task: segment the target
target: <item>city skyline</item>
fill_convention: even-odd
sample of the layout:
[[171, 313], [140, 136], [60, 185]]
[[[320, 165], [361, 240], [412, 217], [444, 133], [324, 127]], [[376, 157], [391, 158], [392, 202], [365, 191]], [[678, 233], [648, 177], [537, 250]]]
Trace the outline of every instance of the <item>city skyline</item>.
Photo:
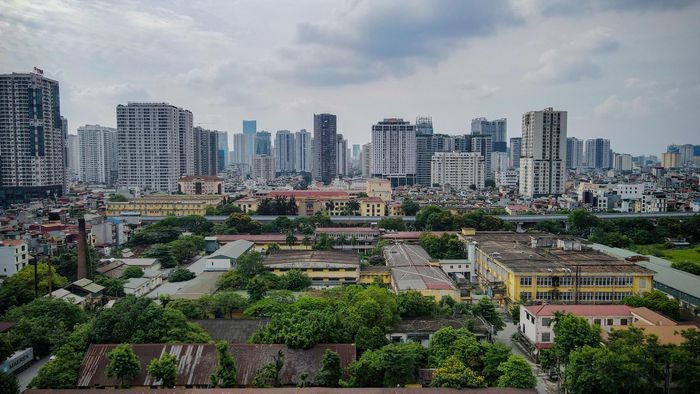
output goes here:
[[[569, 111], [569, 135], [582, 139], [609, 138], [614, 150], [634, 154], [660, 154], [668, 144], [698, 143], [695, 109], [700, 103], [700, 83], [694, 73], [700, 63], [697, 52], [684, 50], [683, 43], [698, 41], [700, 32], [692, 27], [700, 12], [697, 1], [658, 2], [638, 2], [614, 4], [562, 2], [555, 5], [533, 5], [527, 2], [497, 3], [487, 8], [465, 2], [433, 4], [408, 3], [402, 8], [389, 1], [371, 9], [366, 3], [282, 3], [272, 12], [261, 13], [253, 2], [193, 9], [154, 2], [137, 9], [129, 5], [105, 7], [101, 4], [52, 3], [39, 7], [34, 2], [0, 5], [0, 20], [6, 41], [1, 49], [0, 68], [7, 72], [44, 68], [47, 77], [61, 81], [62, 113], [70, 122], [70, 134], [85, 123], [116, 127], [115, 106], [133, 101], [164, 101], [185, 106], [195, 114], [194, 125], [228, 132], [231, 146], [233, 134], [241, 132], [241, 119], [257, 119], [262, 130], [311, 130], [313, 113], [332, 113], [338, 116], [338, 131], [352, 144], [370, 142], [371, 125], [378, 119], [398, 116], [412, 121], [418, 116], [432, 116], [435, 133], [458, 134], [469, 132], [471, 119], [482, 117], [490, 119], [506, 118], [517, 125], [523, 112], [553, 106]], [[342, 67], [324, 62], [311, 66], [302, 60], [319, 51], [334, 53], [348, 65]], [[271, 60], [279, 57], [291, 60], [267, 67], [250, 60], [235, 62], [220, 55], [236, 48], [237, 58]], [[402, 30], [403, 23], [388, 24], [379, 31], [371, 26], [391, 17], [416, 26], [411, 32]], [[153, 40], [149, 45], [121, 37], [146, 34]], [[192, 54], [175, 62], [174, 44]], [[665, 25], [664, 36], [653, 34], [655, 25]], [[519, 137], [519, 128], [512, 127], [508, 137]], [[208, 23], [231, 17], [230, 24]], [[82, 46], [90, 47], [77, 54], [69, 51]], [[342, 34], [331, 27], [336, 24], [344, 29]], [[416, 41], [414, 45], [400, 44], [407, 39]], [[276, 26], [262, 32], [258, 26]], [[539, 25], [546, 21], [547, 35]], [[238, 11], [247, 18], [232, 17]], [[518, 66], [508, 59], [519, 58]]]

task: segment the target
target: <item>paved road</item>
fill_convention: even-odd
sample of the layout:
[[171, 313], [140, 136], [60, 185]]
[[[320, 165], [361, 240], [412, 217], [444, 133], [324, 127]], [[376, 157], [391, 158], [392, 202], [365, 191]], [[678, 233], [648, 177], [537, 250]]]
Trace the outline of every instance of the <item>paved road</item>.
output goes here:
[[34, 377], [38, 375], [38, 371], [43, 365], [49, 361], [49, 356], [46, 356], [36, 361], [26, 369], [17, 375], [17, 379], [20, 386], [20, 392], [24, 391], [27, 387], [29, 383]]
[[503, 330], [498, 332], [496, 336], [496, 340], [509, 346], [512, 347], [514, 353], [521, 355], [526, 359], [531, 366], [537, 379], [537, 384], [536, 389], [539, 394], [543, 394], [556, 393], [556, 384], [548, 380], [545, 374], [540, 371], [536, 364], [533, 363], [517, 344], [513, 343], [511, 337], [517, 330], [516, 326], [510, 319], [504, 315], [504, 321], [506, 326]]

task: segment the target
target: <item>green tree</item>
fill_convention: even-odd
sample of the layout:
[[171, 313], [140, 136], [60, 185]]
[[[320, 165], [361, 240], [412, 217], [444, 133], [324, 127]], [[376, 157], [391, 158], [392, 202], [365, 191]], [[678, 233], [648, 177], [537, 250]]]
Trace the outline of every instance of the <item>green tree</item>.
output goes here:
[[507, 361], [504, 362], [497, 368], [501, 375], [498, 379], [498, 387], [529, 388], [534, 388], [536, 385], [536, 379], [529, 364], [523, 357], [516, 355], [510, 355]]
[[412, 342], [410, 343], [390, 344], [382, 348], [381, 362], [382, 362], [384, 371], [383, 384], [386, 387], [391, 387], [404, 386], [407, 384], [416, 382], [418, 375], [418, 369], [425, 363], [426, 357], [426, 349], [417, 343]]
[[499, 331], [506, 327], [501, 315], [496, 308], [495, 304], [485, 298], [481, 298], [473, 307], [472, 310], [475, 315], [478, 315], [485, 319], [488, 323], [492, 325], [495, 331]]
[[20, 389], [19, 384], [14, 374], [10, 373], [7, 373], [0, 371], [0, 392], [10, 394], [20, 394]]
[[228, 318], [232, 318], [234, 312], [242, 310], [247, 306], [248, 300], [242, 296], [234, 292], [228, 291], [221, 291], [214, 294], [211, 298], [211, 308], [217, 313], [223, 316], [228, 316]]
[[459, 342], [467, 343], [470, 342], [476, 342], [476, 339], [473, 333], [464, 328], [443, 327], [434, 333], [430, 340], [429, 347], [428, 364], [432, 367], [437, 367], [446, 359], [450, 356], [456, 354], [456, 349], [455, 344]]
[[365, 351], [359, 359], [353, 362], [348, 366], [349, 384], [354, 387], [383, 387], [384, 369], [382, 363], [382, 350], [368, 350], [370, 351]]
[[459, 389], [468, 387], [473, 388], [485, 387], [484, 378], [465, 366], [463, 362], [458, 357], [453, 355], [444, 360], [435, 371], [431, 385], [432, 387], [447, 388], [455, 388]]
[[108, 199], [109, 202], [128, 202], [129, 200], [127, 197], [121, 194], [112, 194]]
[[239, 257], [236, 261], [236, 266], [235, 271], [241, 275], [244, 278], [250, 279], [257, 275], [264, 273], [265, 269], [262, 263], [263, 258], [261, 254], [255, 251], [251, 251]]
[[678, 299], [670, 298], [662, 292], [656, 289], [646, 292], [641, 296], [634, 295], [623, 298], [623, 304], [635, 307], [646, 307], [650, 309], [661, 313], [674, 319], [680, 319], [680, 303]]
[[482, 372], [486, 382], [488, 385], [492, 385], [496, 383], [501, 375], [501, 372], [498, 368], [502, 363], [506, 362], [511, 354], [511, 348], [499, 342], [495, 342], [489, 346], [482, 358], [482, 361], [484, 365]]
[[169, 353], [165, 353], [158, 359], [151, 360], [148, 366], [148, 372], [156, 382], [160, 381], [160, 386], [164, 388], [170, 388], [175, 387], [177, 375], [177, 358]]
[[194, 257], [204, 250], [205, 243], [203, 237], [198, 235], [187, 235], [189, 236], [184, 236], [172, 241], [168, 245], [172, 255], [179, 264], [186, 264]]
[[599, 220], [594, 214], [590, 212], [585, 209], [577, 209], [568, 214], [568, 218], [569, 228], [572, 233], [579, 235], [587, 235], [593, 227], [597, 227]]
[[330, 238], [327, 233], [322, 233], [317, 239], [313, 247], [314, 250], [330, 250], [333, 248], [333, 244], [331, 239]]
[[140, 365], [139, 360], [129, 344], [122, 344], [117, 346], [107, 354], [108, 362], [106, 373], [109, 378], [115, 378], [118, 382], [119, 388], [128, 388], [131, 381], [140, 373]]
[[355, 341], [358, 351], [362, 352], [362, 351], [379, 349], [389, 343], [384, 331], [381, 327], [373, 326], [375, 327], [370, 328], [366, 326], [361, 326], [358, 331], [355, 337]]
[[121, 277], [125, 279], [134, 278], [139, 278], [143, 277], [144, 273], [143, 269], [137, 266], [128, 266], [123, 272], [121, 276]]
[[195, 273], [185, 268], [178, 267], [171, 271], [168, 277], [168, 282], [180, 282], [190, 280], [196, 277]]
[[316, 376], [316, 385], [324, 387], [339, 387], [339, 382], [342, 376], [342, 370], [340, 356], [335, 352], [327, 349], [322, 357], [320, 368]]
[[406, 216], [414, 216], [419, 211], [420, 207], [416, 202], [411, 199], [407, 197], [403, 199], [401, 206], [402, 210]]
[[423, 296], [420, 292], [413, 290], [400, 292], [397, 297], [398, 310], [401, 317], [408, 318], [434, 315], [436, 311], [436, 304], [433, 296]]
[[289, 248], [290, 246], [290, 248], [296, 244], [298, 240], [296, 236], [292, 233], [288, 233], [285, 239], [285, 243], [286, 243]]
[[[51, 268], [51, 275], [49, 275], [49, 265], [45, 262], [40, 262], [37, 268], [39, 282], [38, 283], [39, 294], [43, 295], [48, 293], [49, 286], [49, 282], [51, 282], [52, 288], [54, 290], [67, 286], [67, 279], [64, 277], [58, 274], [55, 268]], [[21, 283], [23, 287], [34, 293], [34, 265], [27, 265], [19, 271], [6, 280], [9, 281]]]
[[182, 299], [176, 299], [169, 301], [165, 307], [167, 308], [174, 309], [179, 311], [188, 319], [201, 319], [206, 317], [208, 311], [200, 300]]
[[158, 243], [153, 245], [145, 252], [144, 256], [152, 258], [156, 258], [161, 265], [162, 268], [172, 268], [176, 266], [177, 262], [174, 257], [168, 244]]
[[306, 273], [301, 271], [297, 269], [293, 269], [282, 275], [280, 279], [282, 287], [288, 290], [295, 291], [299, 291], [304, 290], [310, 287], [312, 283], [311, 279]]
[[268, 286], [265, 280], [259, 276], [257, 276], [250, 280], [246, 288], [248, 293], [250, 302], [255, 302], [260, 300], [264, 298], [268, 290]]
[[677, 367], [672, 371], [675, 378], [680, 389], [685, 393], [689, 393], [696, 392], [698, 387], [700, 387], [700, 331], [696, 330], [685, 330], [680, 334], [684, 337], [684, 341], [672, 354], [672, 361]]
[[216, 368], [210, 377], [212, 387], [231, 388], [237, 386], [237, 369], [234, 358], [229, 351], [227, 342], [223, 341], [219, 341], [216, 345], [217, 351], [218, 363]]
[[284, 354], [279, 350], [278, 353], [274, 358], [273, 362], [266, 364], [256, 371], [255, 375], [252, 381], [253, 386], [261, 388], [270, 387], [279, 387], [281, 384], [279, 375], [284, 363]]
[[380, 219], [378, 223], [378, 227], [390, 231], [405, 231], [406, 227], [405, 223], [401, 217], [389, 217]]
[[601, 342], [600, 333], [600, 327], [595, 325], [591, 326], [585, 318], [575, 316], [571, 314], [566, 314], [556, 313], [553, 331], [555, 337], [554, 348], [559, 358], [564, 364], [568, 363], [570, 353], [576, 349], [580, 348], [586, 345], [593, 347], [599, 347]]
[[76, 326], [74, 330], [67, 336], [63, 340], [53, 353], [54, 359], [49, 361], [41, 367], [37, 375], [29, 382], [29, 387], [41, 389], [70, 389], [75, 388], [78, 377], [79, 370], [88, 344], [87, 337], [92, 327], [91, 321]]
[[245, 234], [260, 234], [262, 230], [262, 225], [258, 222], [252, 220], [250, 216], [242, 213], [232, 213], [229, 217], [225, 222], [226, 226], [229, 228], [234, 228], [238, 233]]

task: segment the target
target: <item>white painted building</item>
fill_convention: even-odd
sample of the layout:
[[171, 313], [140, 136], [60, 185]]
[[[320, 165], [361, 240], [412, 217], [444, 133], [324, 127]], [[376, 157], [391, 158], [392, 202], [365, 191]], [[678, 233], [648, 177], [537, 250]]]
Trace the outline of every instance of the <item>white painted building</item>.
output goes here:
[[92, 184], [113, 185], [117, 178], [117, 130], [113, 128], [96, 125], [86, 125], [78, 128], [79, 150], [79, 168], [80, 180], [85, 183]]
[[415, 180], [416, 170], [416, 131], [415, 126], [399, 118], [390, 118], [379, 122], [372, 126], [372, 145], [371, 176], [391, 179], [393, 186], [413, 184]]
[[518, 188], [519, 171], [516, 169], [513, 170], [508, 170], [496, 172], [495, 177], [495, 182], [497, 187], [512, 188]]
[[261, 179], [267, 181], [273, 180], [276, 176], [275, 171], [275, 162], [273, 156], [267, 155], [253, 155], [252, 172], [252, 177], [255, 179]]
[[522, 140], [519, 183], [519, 192], [522, 196], [531, 198], [535, 197], [553, 195], [562, 195], [565, 191], [566, 172], [565, 168], [567, 132], [567, 111], [556, 111], [551, 108], [547, 108], [541, 111], [533, 111], [525, 113], [522, 118]]
[[13, 275], [29, 264], [29, 255], [27, 246], [22, 240], [0, 240], [0, 276], [8, 277]]
[[435, 152], [431, 161], [431, 184], [442, 186], [448, 184], [457, 189], [467, 189], [473, 186], [477, 189], [483, 189], [485, 178], [485, 164], [484, 159], [479, 153], [463, 152]]
[[295, 165], [294, 167], [297, 172], [302, 172], [311, 173], [311, 161], [312, 156], [311, 149], [312, 145], [311, 141], [312, 137], [311, 133], [307, 132], [306, 129], [301, 129], [300, 131], [295, 133]]
[[275, 143], [274, 147], [275, 155], [275, 170], [278, 172], [291, 172], [295, 171], [295, 156], [296, 152], [295, 141], [295, 135], [288, 130], [278, 130], [275, 135]]

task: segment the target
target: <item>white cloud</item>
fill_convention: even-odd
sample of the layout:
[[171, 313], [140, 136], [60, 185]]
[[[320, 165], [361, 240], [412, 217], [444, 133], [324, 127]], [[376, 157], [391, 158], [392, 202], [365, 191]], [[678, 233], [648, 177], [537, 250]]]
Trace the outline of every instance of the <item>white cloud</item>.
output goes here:
[[594, 112], [597, 117], [602, 118], [637, 119], [650, 116], [656, 113], [665, 112], [677, 109], [677, 97], [679, 93], [677, 89], [673, 89], [659, 94], [651, 94], [640, 95], [626, 99], [614, 94], [609, 96], [601, 103], [595, 107]]
[[467, 93], [467, 95], [472, 97], [479, 98], [487, 98], [492, 96], [499, 91], [500, 91], [500, 87], [496, 86], [490, 86], [485, 84], [481, 84], [475, 81], [468, 80], [460, 83], [458, 85], [459, 88]]

